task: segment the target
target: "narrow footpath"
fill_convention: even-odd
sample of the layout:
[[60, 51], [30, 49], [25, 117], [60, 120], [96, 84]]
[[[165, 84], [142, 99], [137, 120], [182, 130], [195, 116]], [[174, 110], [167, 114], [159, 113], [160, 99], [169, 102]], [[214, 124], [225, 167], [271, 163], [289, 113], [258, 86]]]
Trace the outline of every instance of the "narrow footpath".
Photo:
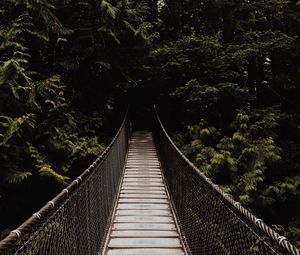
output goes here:
[[109, 233], [107, 240], [107, 246], [104, 250], [104, 255], [185, 255], [184, 251], [170, 203], [166, 188], [163, 179], [157, 152], [150, 132], [134, 132], [130, 141], [127, 161], [125, 171], [117, 204], [114, 214], [113, 224]]

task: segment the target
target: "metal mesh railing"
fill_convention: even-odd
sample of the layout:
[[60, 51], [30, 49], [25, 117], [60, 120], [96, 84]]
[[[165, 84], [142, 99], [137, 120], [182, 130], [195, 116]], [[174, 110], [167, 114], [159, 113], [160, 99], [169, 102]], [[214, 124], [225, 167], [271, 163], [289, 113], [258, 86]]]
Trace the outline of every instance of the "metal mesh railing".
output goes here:
[[7, 255], [17, 254], [20, 255], [80, 255], [101, 254], [109, 226], [123, 170], [127, 152], [128, 138], [130, 132], [128, 112], [119, 130], [112, 142], [105, 151], [88, 169], [57, 196], [25, 222], [17, 229], [11, 232], [5, 239], [0, 242], [0, 254]]
[[179, 226], [181, 230], [183, 239], [189, 254], [218, 255], [249, 255], [272, 254], [288, 254], [299, 255], [299, 250], [288, 242], [285, 237], [281, 236], [275, 232], [238, 203], [233, 200], [229, 195], [222, 192], [218, 186], [214, 184], [183, 155], [175, 145], [166, 132], [157, 114], [156, 115], [156, 123], [154, 132], [155, 140], [158, 149], [163, 171]]

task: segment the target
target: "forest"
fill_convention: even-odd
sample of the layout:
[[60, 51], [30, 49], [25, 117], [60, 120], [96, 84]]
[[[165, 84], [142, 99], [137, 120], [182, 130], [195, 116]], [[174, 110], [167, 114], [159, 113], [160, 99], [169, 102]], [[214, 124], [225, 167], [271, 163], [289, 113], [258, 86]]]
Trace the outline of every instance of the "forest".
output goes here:
[[145, 117], [155, 103], [170, 134], [183, 153], [207, 176], [248, 209], [300, 248], [300, 26], [300, 1], [296, 0], [116, 0], [0, 0], [0, 169], [0, 239], [4, 237], [83, 171], [106, 147], [113, 138], [129, 103], [137, 119]]

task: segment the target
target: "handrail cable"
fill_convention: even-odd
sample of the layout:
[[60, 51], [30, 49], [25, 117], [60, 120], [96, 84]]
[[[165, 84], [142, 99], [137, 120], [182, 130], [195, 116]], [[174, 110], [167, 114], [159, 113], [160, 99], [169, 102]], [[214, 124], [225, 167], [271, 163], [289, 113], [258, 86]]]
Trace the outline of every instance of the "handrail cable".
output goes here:
[[[185, 236], [187, 246], [191, 249], [191, 253], [195, 254], [222, 254], [215, 251], [211, 252], [213, 248], [207, 248], [204, 253], [199, 252], [204, 247], [195, 247], [203, 244], [198, 241], [193, 243], [191, 230], [187, 230], [187, 227], [193, 229], [193, 224], [192, 220], [197, 218], [205, 223], [207, 219], [211, 225], [218, 223], [212, 218], [206, 219], [207, 215], [215, 212], [200, 212], [202, 209], [196, 207], [206, 207], [202, 204], [196, 205], [187, 200], [192, 198], [200, 201], [202, 199], [195, 198], [197, 190], [202, 189], [209, 192], [205, 186], [209, 186], [210, 190], [214, 191], [215, 195], [211, 195], [210, 199], [214, 199], [217, 195], [223, 204], [216, 202], [214, 210], [220, 210], [221, 206], [224, 212], [231, 211], [238, 219], [228, 217], [232, 222], [241, 221], [240, 225], [244, 224], [244, 231], [249, 231], [248, 237], [243, 237], [244, 233], [237, 234], [238, 228], [230, 233], [237, 235], [235, 242], [239, 242], [238, 238], [245, 238], [245, 242], [249, 242], [249, 247], [241, 248], [246, 252], [246, 249], [253, 249], [252, 254], [265, 254], [264, 252], [260, 253], [256, 251], [257, 247], [257, 242], [261, 242], [261, 245], [265, 247], [260, 249], [269, 252], [272, 250], [271, 254], [280, 254], [283, 252], [294, 255], [300, 255], [300, 251], [288, 241], [286, 237], [280, 235], [246, 209], [238, 202], [234, 200], [232, 196], [222, 191], [219, 186], [215, 184], [198, 169], [178, 148], [168, 134], [162, 123], [155, 106], [154, 105], [157, 124], [156, 129], [156, 140], [164, 172], [166, 176], [168, 186], [176, 212], [178, 219], [181, 224], [182, 231]], [[191, 182], [189, 178], [198, 183], [193, 192], [187, 190], [192, 187], [188, 187]], [[263, 235], [269, 237], [273, 243], [264, 240]], [[251, 253], [242, 253], [240, 249], [239, 253], [232, 252], [229, 254], [249, 254]], [[222, 222], [226, 228], [235, 227], [226, 224], [226, 222]], [[257, 240], [251, 236], [250, 232], [255, 233]], [[187, 186], [186, 190], [178, 184]], [[196, 214], [199, 210], [199, 215], [192, 216], [192, 213]], [[190, 217], [190, 219], [183, 219], [183, 217]], [[180, 156], [181, 160], [175, 158]], [[204, 202], [210, 203], [208, 199]], [[176, 171], [183, 171], [178, 174]], [[202, 179], [197, 180], [198, 176]], [[219, 231], [218, 235], [223, 234]], [[197, 175], [192, 177], [193, 173]], [[186, 211], [184, 214], [180, 211]], [[206, 238], [212, 238], [207, 235]], [[253, 239], [251, 242], [247, 239]], [[280, 247], [278, 252], [277, 246]], [[195, 232], [199, 231], [195, 228]], [[183, 201], [184, 205], [181, 204]]]
[[[171, 139], [163, 125], [155, 108], [155, 120], [154, 137], [169, 194], [186, 249], [189, 254], [203, 254], [208, 255], [223, 254], [238, 255], [242, 254], [257, 255], [273, 254], [280, 255], [288, 254], [300, 255], [300, 251], [283, 236], [281, 236], [246, 209], [230, 195], [224, 192], [187, 159]], [[0, 253], [4, 255], [46, 254], [61, 255], [74, 254], [79, 255], [102, 254], [109, 227], [112, 223], [113, 211], [116, 201], [128, 151], [128, 141], [131, 131], [128, 110], [121, 126], [113, 140], [103, 153], [90, 166], [66, 188], [37, 212], [0, 242]]]
[[[45, 254], [52, 242], [52, 246], [60, 244], [63, 247], [53, 247], [54, 251], [46, 254], [93, 254], [89, 252], [99, 252], [107, 230], [107, 225], [115, 200], [117, 190], [121, 177], [127, 152], [128, 140], [130, 132], [129, 111], [128, 109], [117, 133], [111, 142], [101, 155], [79, 176], [73, 181], [56, 196], [28, 219], [16, 229], [10, 232], [10, 234], [0, 242], [0, 254], [6, 254]], [[84, 241], [77, 243], [81, 236]], [[86, 222], [80, 226], [81, 220]], [[38, 243], [41, 247], [35, 247]], [[77, 233], [67, 233], [73, 231]], [[98, 226], [93, 224], [98, 223]]]

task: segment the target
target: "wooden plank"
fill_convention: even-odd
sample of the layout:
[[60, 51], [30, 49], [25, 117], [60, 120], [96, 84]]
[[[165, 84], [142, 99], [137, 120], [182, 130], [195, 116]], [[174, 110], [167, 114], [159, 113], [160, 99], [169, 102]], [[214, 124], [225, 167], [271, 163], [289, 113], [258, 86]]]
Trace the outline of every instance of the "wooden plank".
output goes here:
[[154, 155], [156, 154], [156, 150], [152, 147], [144, 148], [141, 146], [140, 148], [136, 147], [137, 148], [129, 148], [129, 153], [132, 154], [144, 155], [147, 154], [145, 155], [150, 154]]
[[144, 147], [146, 150], [155, 150], [154, 144], [150, 141], [149, 143], [149, 141], [146, 143], [138, 143], [138, 141], [133, 140], [130, 142], [133, 142], [133, 144], [130, 144], [129, 149], [130, 150], [140, 150], [141, 148], [141, 151]]
[[134, 183], [135, 182], [140, 182], [138, 183], [147, 182], [160, 183], [162, 182], [162, 178], [143, 178], [145, 179], [141, 178], [134, 178], [128, 177], [130, 178], [125, 178], [123, 179], [123, 183], [130, 182]]
[[128, 157], [127, 160], [126, 164], [136, 164], [134, 163], [141, 164], [146, 164], [144, 165], [151, 164], [159, 164], [159, 163], [158, 159], [154, 157], [156, 155], [152, 155], [154, 156], [151, 158], [148, 157], [150, 156], [146, 156], [134, 157], [129, 159]]
[[[148, 189], [157, 190], [165, 190], [165, 187], [163, 182], [123, 182], [122, 185], [122, 189], [127, 189], [128, 186], [131, 189], [133, 189], [134, 186], [139, 187], [136, 189], [143, 189], [150, 190]], [[152, 184], [154, 185], [151, 185]]]
[[124, 174], [125, 174], [124, 178], [157, 178], [162, 179], [163, 176], [161, 172], [157, 171], [139, 171], [141, 170], [133, 171], [128, 171], [126, 170]]
[[160, 166], [156, 166], [144, 165], [126, 165], [126, 168], [141, 168], [150, 169], [148, 168], [153, 169], [151, 168], [156, 169], [160, 169]]
[[126, 167], [125, 170], [128, 171], [141, 171], [143, 172], [148, 171], [161, 172], [161, 171], [160, 167], [155, 167], [151, 168], [143, 166], [142, 167], [140, 166], [136, 167]]
[[127, 209], [132, 210], [130, 209], [139, 210], [160, 210], [169, 209], [169, 204], [118, 204], [117, 207], [117, 209]]
[[161, 171], [159, 169], [155, 170], [151, 170], [147, 169], [145, 170], [141, 169], [143, 170], [136, 168], [138, 169], [127, 169], [125, 170], [125, 174], [132, 174], [132, 175], [134, 174], [139, 175], [146, 174], [161, 175]]
[[140, 157], [133, 157], [127, 158], [127, 162], [132, 162], [130, 161], [135, 162], [135, 161], [140, 162], [146, 162], [144, 161], [150, 162], [148, 161], [159, 163], [159, 161], [157, 157], [153, 156], [153, 157], [146, 156], [142, 156]]
[[175, 224], [170, 223], [164, 224], [166, 223], [114, 223], [112, 229], [115, 230], [176, 230]]
[[129, 168], [136, 167], [143, 167], [152, 168], [150, 167], [154, 168], [159, 169], [160, 167], [159, 163], [151, 163], [145, 164], [144, 161], [145, 163], [145, 159], [144, 159], [140, 161], [140, 164], [139, 162], [133, 163], [135, 162], [130, 163], [126, 163], [126, 167], [131, 167]]
[[[121, 191], [120, 195], [124, 195], [126, 194], [134, 196], [135, 195], [158, 195], [165, 196], [167, 195], [165, 191], [161, 190], [147, 190], [139, 189], [141, 190], [135, 189], [137, 190], [121, 190]], [[164, 197], [167, 198], [169, 197]], [[122, 198], [124, 198], [123, 196]]]
[[140, 167], [141, 166], [147, 166], [145, 167], [153, 166], [155, 168], [159, 168], [160, 166], [158, 162], [148, 162], [148, 163], [144, 160], [136, 162], [127, 162], [126, 165], [127, 167], [134, 166]]
[[157, 231], [141, 230], [120, 230], [115, 230], [117, 231], [112, 231], [111, 236], [112, 237], [178, 237], [178, 233], [175, 231], [169, 231], [167, 230], [163, 231], [155, 230]]
[[157, 161], [157, 154], [155, 152], [141, 153], [133, 152], [129, 152], [128, 156], [130, 156], [126, 159], [130, 160], [129, 159], [131, 160], [136, 159], [152, 159], [152, 160], [156, 159]]
[[123, 187], [122, 185], [121, 192], [123, 191], [125, 192], [127, 190], [132, 190], [143, 191], [143, 190], [147, 192], [156, 191], [161, 191], [165, 192], [165, 188], [164, 185], [160, 186], [151, 186], [147, 185], [146, 187], [146, 185], [144, 186], [138, 185], [134, 186], [136, 185], [126, 186], [124, 185]]
[[155, 216], [170, 216], [172, 215], [170, 211], [168, 209], [162, 210], [127, 210], [125, 209], [121, 210], [116, 210], [115, 216], [129, 216], [138, 215]]
[[142, 170], [138, 170], [138, 169], [136, 170], [126, 170], [124, 174], [127, 175], [132, 175], [130, 176], [136, 175], [141, 176], [145, 175], [146, 176], [157, 176], [162, 177], [162, 172], [160, 171], [156, 171], [150, 170], [152, 171], [146, 170], [147, 171]]
[[[137, 149], [131, 148], [130, 151], [131, 152], [127, 155], [132, 156], [133, 153], [138, 154], [141, 156], [145, 154], [146, 155], [150, 154], [152, 157], [156, 156], [157, 154], [156, 155], [156, 150], [149, 149], [152, 151], [148, 152], [145, 152], [143, 153], [142, 149]], [[157, 160], [157, 157], [156, 158]]]
[[156, 169], [160, 168], [160, 165], [156, 164], [152, 166], [153, 165], [147, 164], [135, 164], [131, 163], [133, 164], [126, 164], [126, 168], [142, 167], [149, 168], [156, 168]]
[[142, 159], [137, 159], [137, 157], [129, 159], [127, 159], [126, 164], [140, 164], [145, 165], [152, 164], [156, 164], [158, 165], [159, 163], [158, 158], [154, 159], [147, 157], [144, 156]]
[[152, 151], [154, 150], [147, 152], [142, 153], [144, 152], [140, 151], [132, 151], [128, 152], [128, 159], [140, 158], [144, 157], [148, 157], [152, 159], [156, 159], [156, 160], [158, 159], [156, 151]]
[[126, 167], [152, 167], [156, 168], [155, 167], [159, 168], [161, 166], [157, 163], [149, 163], [151, 162], [147, 163], [143, 162], [144, 163], [128, 163], [127, 162]]
[[142, 159], [145, 160], [147, 160], [159, 162], [158, 159], [158, 155], [154, 152], [139, 152], [141, 153], [135, 152], [129, 152], [127, 159], [128, 160], [138, 160], [142, 161]]
[[[146, 147], [145, 144], [144, 146], [136, 147], [129, 146], [129, 152], [134, 153], [144, 154], [147, 153], [154, 153], [156, 152], [155, 148], [151, 147]], [[145, 146], [145, 148], [143, 147]]]
[[137, 139], [141, 139], [140, 138], [134, 139], [136, 138], [132, 139], [134, 140], [130, 140], [130, 141], [129, 149], [131, 150], [135, 150], [142, 149], [144, 148], [148, 150], [151, 149], [149, 150], [155, 149], [155, 146], [153, 142], [152, 138], [148, 138], [148, 140], [142, 141], [142, 142]]
[[147, 184], [147, 186], [151, 185], [152, 183], [154, 187], [155, 186], [159, 185], [159, 186], [163, 185], [162, 179], [158, 180], [148, 180], [150, 179], [141, 180], [129, 181], [131, 180], [124, 179], [123, 182], [124, 185], [131, 184], [138, 184], [138, 186], [145, 184]]
[[[139, 181], [148, 180], [160, 181], [162, 180], [162, 176], [160, 175], [153, 176], [153, 174], [151, 177], [151, 173], [145, 173], [143, 174], [145, 175], [140, 175], [136, 177], [135, 177], [131, 175], [131, 176], [129, 175], [128, 177], [128, 173], [125, 172], [125, 174], [127, 174], [127, 175], [126, 175], [125, 175], [123, 180], [126, 181], [134, 181], [132, 180]], [[146, 175], [148, 174], [148, 176]]]
[[164, 188], [164, 184], [163, 183], [143, 182], [135, 183], [137, 182], [133, 183], [135, 182], [129, 183], [131, 182], [125, 182], [127, 183], [123, 183], [122, 188], [123, 189], [127, 188], [136, 189], [145, 189], [152, 188], [156, 190], [158, 190], [154, 188], [162, 188], [162, 189]]
[[153, 176], [155, 178], [162, 178], [162, 172], [160, 171], [154, 171], [150, 170], [152, 171], [146, 170], [147, 171], [141, 170], [126, 170], [124, 174], [127, 175], [123, 177], [128, 177], [137, 176], [137, 178], [144, 176], [148, 177]]
[[151, 139], [150, 138], [147, 142], [141, 143], [139, 143], [137, 139], [135, 140], [131, 140], [131, 141], [134, 145], [129, 146], [129, 150], [137, 150], [141, 149], [150, 150], [155, 150], [154, 144], [153, 143]]
[[[127, 176], [129, 175], [125, 176], [124, 177], [123, 181], [131, 181], [135, 178], [137, 179], [134, 181], [143, 181], [143, 179], [144, 177], [145, 181], [148, 181], [150, 178], [150, 180], [153, 179], [153, 181], [160, 181], [162, 180], [162, 176], [160, 175], [158, 175], [151, 177], [149, 175], [154, 175], [152, 174], [154, 173], [146, 171], [144, 172], [140, 172], [140, 175], [137, 177]], [[125, 174], [131, 173], [132, 175], [136, 173], [134, 172], [126, 171]], [[148, 176], [143, 177], [143, 176], [143, 174]], [[158, 172], [154, 174], [160, 173]]]
[[118, 202], [110, 234], [105, 255], [184, 255], [172, 213], [170, 208], [170, 204], [166, 192], [157, 152], [150, 132], [135, 132], [129, 142], [128, 156], [125, 168], [125, 174], [123, 179]]
[[157, 150], [151, 149], [146, 150], [142, 149], [135, 149], [137, 150], [130, 149], [132, 150], [128, 150], [130, 151], [128, 152], [130, 156], [136, 156], [134, 157], [139, 156], [137, 157], [146, 156], [153, 156], [151, 157], [157, 156], [156, 151]]
[[123, 180], [123, 182], [154, 182], [158, 183], [162, 182], [162, 178], [139, 178], [129, 177], [125, 177]]
[[127, 186], [129, 187], [122, 186], [121, 191], [126, 190], [135, 190], [142, 191], [140, 190], [151, 191], [165, 191], [165, 187], [164, 186], [162, 187], [145, 186], [135, 186], [131, 185], [133, 186]]
[[142, 186], [138, 184], [137, 185], [133, 184], [127, 186], [126, 185], [122, 185], [122, 190], [131, 189], [131, 190], [134, 189], [142, 190], [140, 189], [149, 190], [164, 190], [165, 192], [165, 186], [163, 185], [158, 186], [156, 185], [157, 186], [146, 185]]
[[140, 165], [142, 166], [126, 166], [125, 169], [128, 170], [144, 170], [142, 171], [148, 170], [161, 171], [160, 167], [158, 166], [150, 166], [142, 165], [144, 166]]
[[157, 176], [153, 177], [141, 177], [141, 176], [137, 178], [135, 177], [128, 176], [124, 176], [123, 182], [124, 181], [128, 181], [135, 182], [139, 181], [137, 182], [144, 181], [150, 181], [148, 180], [156, 182], [157, 181], [162, 181], [162, 177]]
[[151, 190], [153, 191], [149, 190], [121, 190], [120, 194], [133, 194], [131, 195], [137, 194], [141, 194], [148, 195], [146, 194], [153, 195], [166, 195], [166, 192], [161, 190], [162, 191], [158, 190]]
[[160, 166], [156, 166], [144, 165], [140, 165], [136, 166], [132, 165], [126, 165], [126, 167], [124, 168], [129, 169], [134, 169], [138, 168], [143, 169], [149, 169], [160, 170]]
[[126, 163], [126, 168], [133, 167], [145, 167], [150, 168], [150, 167], [158, 169], [160, 168], [160, 165], [158, 164], [151, 163], [147, 164], [143, 163], [138, 164], [140, 163], [128, 163], [127, 165]]
[[144, 138], [136, 137], [132, 137], [130, 141], [130, 143], [134, 143], [128, 148], [135, 149], [141, 147], [141, 146], [145, 146], [147, 148], [153, 148], [154, 146], [153, 139], [152, 137], [148, 137], [148, 138], [144, 140]]
[[[130, 196], [135, 196], [133, 195], [141, 196], [146, 195], [144, 196], [150, 195], [148, 196], [155, 195], [152, 197], [165, 196], [166, 196], [166, 193], [164, 189], [149, 189], [141, 187], [136, 188], [138, 189], [121, 189], [120, 195], [123, 195], [130, 194]], [[158, 188], [160, 188], [159, 186]]]
[[114, 222], [125, 223], [174, 223], [174, 222], [173, 218], [166, 216], [121, 216], [117, 215], [114, 221]]
[[157, 170], [157, 171], [150, 172], [152, 171], [142, 171], [138, 172], [131, 170], [130, 171], [126, 170], [125, 173], [124, 177], [134, 177], [138, 178], [142, 176], [149, 177], [162, 177], [162, 175], [161, 171]]
[[138, 175], [140, 176], [132, 175], [127, 176], [129, 175], [125, 176], [124, 177], [123, 181], [132, 181], [132, 179], [136, 179], [136, 181], [143, 181], [145, 178], [145, 180], [149, 180], [149, 179], [151, 180], [160, 181], [164, 180], [162, 178], [162, 176], [156, 175], [157, 176], [151, 175], [147, 175], [149, 176], [143, 175]]
[[178, 238], [112, 238], [109, 243], [108, 246], [110, 248], [181, 248], [181, 244]]
[[159, 162], [155, 161], [149, 161], [145, 159], [136, 161], [131, 160], [127, 161], [126, 165], [130, 166], [131, 165], [138, 165], [138, 166], [142, 165], [149, 166], [147, 165], [152, 165], [152, 164], [156, 166], [159, 166]]
[[157, 160], [157, 156], [156, 154], [152, 154], [148, 155], [150, 154], [146, 155], [148, 154], [145, 155], [135, 156], [131, 154], [128, 154], [127, 160]]
[[120, 198], [119, 201], [119, 203], [130, 204], [134, 203], [147, 204], [169, 204], [169, 201], [166, 199], [145, 199], [147, 198], [142, 199], [134, 198], [130, 199], [124, 198]]
[[140, 173], [141, 174], [132, 173], [128, 172], [130, 173], [125, 173], [124, 177], [125, 179], [128, 178], [158, 178], [162, 179], [162, 176], [159, 172], [158, 174]]
[[130, 162], [131, 163], [136, 163], [134, 162], [141, 163], [148, 162], [159, 163], [159, 161], [156, 154], [143, 154], [137, 155], [129, 154], [126, 163]]
[[126, 165], [125, 170], [130, 171], [157, 171], [161, 172], [161, 171], [160, 167], [143, 166], [142, 166], [127, 166]]
[[147, 182], [149, 183], [143, 182], [123, 182], [122, 188], [127, 187], [159, 187], [164, 188], [164, 186], [162, 182], [161, 183]]
[[161, 177], [155, 178], [138, 178], [126, 177], [128, 178], [124, 178], [123, 181], [124, 182], [150, 182], [148, 181], [157, 182], [162, 182], [162, 178]]
[[164, 187], [164, 186], [163, 182], [148, 182], [144, 181], [142, 182], [123, 182], [122, 187], [138, 186], [139, 187]]
[[129, 146], [129, 150], [130, 152], [145, 153], [150, 151], [151, 152], [156, 152], [155, 147], [154, 149], [154, 145], [150, 146], [147, 146], [144, 144], [140, 146]]
[[126, 164], [125, 170], [126, 169], [134, 169], [149, 170], [147, 169], [156, 170], [160, 170], [160, 165], [149, 164], [145, 165], [147, 164]]
[[152, 146], [150, 145], [151, 146], [144, 144], [142, 144], [142, 145], [134, 147], [133, 146], [129, 146], [129, 152], [132, 153], [137, 153], [141, 154], [150, 153], [155, 153], [156, 151], [153, 145]]
[[166, 199], [168, 198], [165, 192], [159, 192], [155, 194], [156, 193], [150, 192], [145, 192], [141, 191], [137, 192], [129, 192], [123, 191], [120, 193], [120, 197], [123, 198], [161, 198]]
[[156, 160], [146, 160], [144, 157], [143, 160], [136, 160], [130, 159], [132, 160], [127, 160], [126, 164], [129, 165], [136, 165], [134, 164], [141, 165], [148, 165], [152, 164], [155, 165], [159, 165], [159, 162]]
[[134, 248], [136, 249], [111, 249], [109, 250], [107, 255], [184, 255], [184, 252], [181, 250], [183, 249], [179, 249], [155, 248], [145, 248], [140, 249]]
[[144, 198], [161, 199], [167, 199], [167, 198], [166, 194], [135, 194], [121, 193], [120, 196], [120, 198]]
[[150, 159], [145, 157], [141, 157], [143, 158], [135, 158], [127, 159], [127, 163], [136, 163], [134, 162], [141, 163], [154, 163], [158, 164], [159, 162], [157, 158]]
[[[146, 161], [153, 161], [154, 163], [154, 160], [148, 156], [142, 156], [144, 157], [140, 156], [142, 157], [133, 157], [135, 158], [135, 162], [142, 163]], [[127, 159], [127, 162], [132, 161], [134, 160], [132, 159]], [[157, 161], [155, 161], [155, 163], [160, 163]], [[130, 163], [135, 163], [133, 162], [132, 162]]]
[[127, 159], [136, 160], [134, 159], [149, 158], [152, 160], [159, 160], [158, 157], [158, 156], [155, 150], [151, 150], [143, 152], [142, 150], [140, 151], [130, 151], [129, 150]]

